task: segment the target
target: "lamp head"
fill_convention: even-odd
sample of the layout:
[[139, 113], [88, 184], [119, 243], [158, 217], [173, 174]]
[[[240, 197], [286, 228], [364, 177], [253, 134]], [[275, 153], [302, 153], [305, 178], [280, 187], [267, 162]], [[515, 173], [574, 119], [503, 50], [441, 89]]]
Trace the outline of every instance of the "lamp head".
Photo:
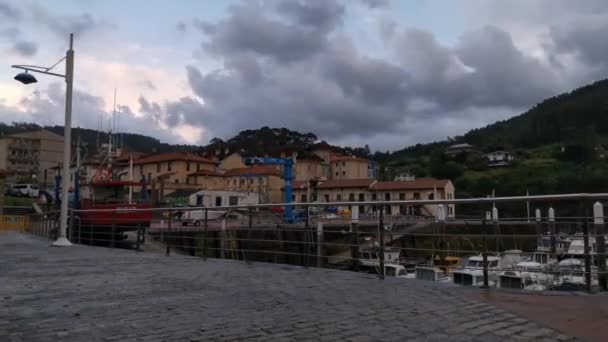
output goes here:
[[31, 74], [26, 71], [21, 73], [20, 73], [15, 76], [14, 79], [22, 83], [28, 85], [26, 84], [36, 83], [37, 81], [37, 79]]

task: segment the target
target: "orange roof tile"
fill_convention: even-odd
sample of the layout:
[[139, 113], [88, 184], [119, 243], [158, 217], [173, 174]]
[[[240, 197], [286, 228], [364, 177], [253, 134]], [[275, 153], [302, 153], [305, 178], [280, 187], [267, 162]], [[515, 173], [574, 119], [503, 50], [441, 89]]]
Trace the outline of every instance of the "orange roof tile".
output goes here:
[[331, 162], [344, 161], [348, 161], [363, 162], [368, 163], [369, 161], [368, 159], [356, 157], [354, 156], [350, 156], [334, 155], [336, 156], [331, 156], [330, 159]]
[[257, 175], [268, 175], [281, 176], [281, 171], [276, 166], [272, 165], [254, 165], [247, 167], [228, 170], [223, 174], [226, 176], [236, 176]]
[[362, 178], [360, 179], [351, 179], [333, 180], [321, 181], [317, 187], [319, 189], [347, 188], [366, 188], [371, 186], [377, 180], [369, 178]]
[[161, 154], [155, 154], [142, 157], [134, 161], [134, 164], [145, 164], [162, 162], [171, 161], [190, 161], [211, 164], [217, 164], [217, 163], [208, 159], [193, 154], [187, 153], [163, 153]]
[[418, 178], [411, 181], [388, 181], [378, 182], [371, 187], [371, 190], [379, 191], [394, 190], [413, 190], [434, 189], [435, 187], [439, 189], [444, 188], [448, 184], [449, 180], [442, 179], [426, 178]]
[[210, 176], [223, 177], [226, 176], [222, 173], [216, 171], [208, 170], [203, 170], [205, 169], [201, 170], [188, 174], [188, 176]]

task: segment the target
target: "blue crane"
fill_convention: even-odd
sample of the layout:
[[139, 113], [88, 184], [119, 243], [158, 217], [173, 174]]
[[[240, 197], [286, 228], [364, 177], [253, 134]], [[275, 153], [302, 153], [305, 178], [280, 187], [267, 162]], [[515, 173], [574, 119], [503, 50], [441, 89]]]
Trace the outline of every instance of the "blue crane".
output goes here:
[[[293, 172], [293, 159], [289, 158], [256, 157], [245, 159], [245, 164], [248, 165], [260, 164], [265, 165], [282, 165], [284, 182], [284, 203], [288, 204], [292, 203], [293, 187], [292, 183], [294, 179]], [[294, 213], [294, 209], [291, 205], [286, 205], [284, 209], [284, 220], [288, 223], [293, 223], [295, 220]]]

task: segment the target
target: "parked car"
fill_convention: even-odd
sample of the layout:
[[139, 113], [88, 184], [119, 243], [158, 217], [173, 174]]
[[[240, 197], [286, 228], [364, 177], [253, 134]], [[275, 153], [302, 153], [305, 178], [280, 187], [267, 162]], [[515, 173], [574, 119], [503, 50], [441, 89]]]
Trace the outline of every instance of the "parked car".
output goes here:
[[38, 185], [32, 184], [13, 184], [15, 185], [10, 185], [10, 187], [9, 194], [13, 196], [24, 197], [35, 197], [35, 198], [39, 197], [39, 190]]

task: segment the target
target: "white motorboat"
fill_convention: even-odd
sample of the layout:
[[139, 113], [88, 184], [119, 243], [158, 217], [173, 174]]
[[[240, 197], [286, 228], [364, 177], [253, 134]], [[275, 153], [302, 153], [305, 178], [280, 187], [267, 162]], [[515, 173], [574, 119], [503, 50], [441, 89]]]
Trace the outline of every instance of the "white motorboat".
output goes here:
[[[483, 286], [483, 256], [481, 255], [469, 257], [464, 267], [456, 269], [452, 272], [452, 279], [453, 283], [468, 286]], [[488, 282], [488, 286], [495, 286], [498, 276], [498, 271], [509, 266], [511, 266], [521, 261], [522, 250], [510, 250], [504, 252], [502, 256], [487, 256]]]
[[546, 290], [552, 283], [554, 278], [552, 275], [543, 273], [544, 267], [541, 263], [533, 261], [524, 261], [518, 263], [510, 269], [498, 272], [497, 288], [520, 289], [538, 291]]

